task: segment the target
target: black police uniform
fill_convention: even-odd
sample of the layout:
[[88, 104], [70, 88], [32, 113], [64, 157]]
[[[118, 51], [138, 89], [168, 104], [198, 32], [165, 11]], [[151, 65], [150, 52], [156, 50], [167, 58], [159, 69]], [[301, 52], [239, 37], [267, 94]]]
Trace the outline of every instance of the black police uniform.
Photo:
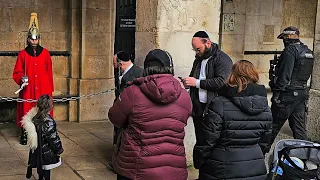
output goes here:
[[272, 136], [270, 140], [271, 145], [283, 125], [288, 118], [289, 122], [289, 125], [293, 133], [293, 138], [298, 139], [307, 140], [307, 136], [305, 124], [306, 118], [308, 93], [307, 82], [312, 72], [313, 65], [314, 61], [311, 50], [297, 39], [298, 40], [293, 40], [291, 44], [287, 44], [281, 55], [275, 71], [275, 78], [273, 83], [271, 87], [273, 92], [272, 103], [271, 107], [273, 118], [273, 125]]

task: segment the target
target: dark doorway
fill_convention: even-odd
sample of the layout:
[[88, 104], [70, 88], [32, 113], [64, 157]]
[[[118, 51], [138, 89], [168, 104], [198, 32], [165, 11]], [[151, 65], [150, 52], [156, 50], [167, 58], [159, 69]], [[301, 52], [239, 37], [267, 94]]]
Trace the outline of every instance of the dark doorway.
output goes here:
[[122, 50], [130, 54], [131, 56], [132, 61], [134, 61], [135, 57], [135, 42], [136, 20], [136, 0], [116, 0], [116, 13], [115, 40], [114, 49], [115, 53]]

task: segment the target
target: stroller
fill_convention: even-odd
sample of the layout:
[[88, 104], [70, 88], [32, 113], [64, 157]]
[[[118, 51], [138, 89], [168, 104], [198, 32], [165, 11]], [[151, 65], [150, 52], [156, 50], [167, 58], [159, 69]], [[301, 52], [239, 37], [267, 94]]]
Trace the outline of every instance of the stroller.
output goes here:
[[269, 169], [268, 180], [320, 180], [320, 167], [319, 169], [320, 161], [320, 144], [308, 141], [303, 140], [291, 139], [286, 139], [280, 141], [276, 143], [273, 154], [273, 159], [270, 158], [270, 165]]

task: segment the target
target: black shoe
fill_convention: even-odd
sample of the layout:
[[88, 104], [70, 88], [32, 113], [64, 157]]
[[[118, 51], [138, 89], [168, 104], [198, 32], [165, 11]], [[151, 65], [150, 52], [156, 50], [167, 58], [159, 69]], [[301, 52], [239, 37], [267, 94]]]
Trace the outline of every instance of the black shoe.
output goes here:
[[22, 128], [21, 129], [20, 140], [20, 144], [23, 145], [27, 145], [27, 135], [26, 131]]

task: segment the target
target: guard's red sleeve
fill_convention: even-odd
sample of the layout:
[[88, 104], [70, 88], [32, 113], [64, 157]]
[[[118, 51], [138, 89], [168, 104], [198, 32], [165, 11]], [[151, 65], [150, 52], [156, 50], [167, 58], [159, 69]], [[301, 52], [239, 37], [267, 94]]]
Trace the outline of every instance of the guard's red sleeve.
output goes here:
[[24, 65], [25, 67], [24, 63], [23, 52], [21, 51], [18, 55], [15, 66], [14, 68], [12, 77], [15, 82], [19, 85], [21, 85], [22, 84], [21, 79], [25, 72], [24, 71]]

